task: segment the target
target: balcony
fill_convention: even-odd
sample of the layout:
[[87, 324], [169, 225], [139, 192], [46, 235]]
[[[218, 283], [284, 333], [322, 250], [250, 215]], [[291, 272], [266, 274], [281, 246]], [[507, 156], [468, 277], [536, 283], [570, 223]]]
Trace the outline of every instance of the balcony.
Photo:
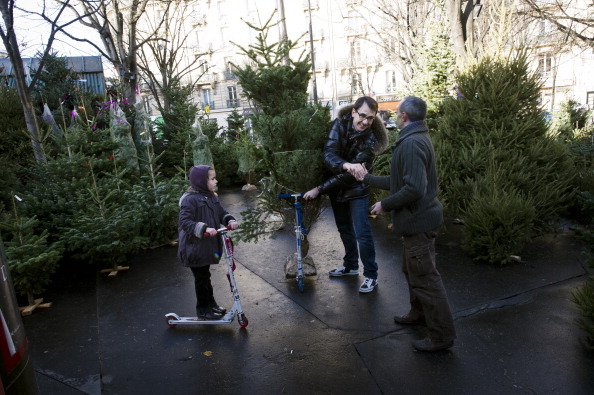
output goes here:
[[228, 70], [224, 70], [223, 73], [224, 80], [236, 80], [237, 78], [237, 76], [232, 72]]
[[215, 102], [213, 101], [209, 102], [204, 102], [202, 105], [202, 110], [205, 110], [207, 106], [211, 112], [213, 110], [217, 107], [215, 107]]
[[228, 99], [226, 100], [227, 106], [227, 108], [235, 108], [240, 106], [240, 100], [238, 99]]

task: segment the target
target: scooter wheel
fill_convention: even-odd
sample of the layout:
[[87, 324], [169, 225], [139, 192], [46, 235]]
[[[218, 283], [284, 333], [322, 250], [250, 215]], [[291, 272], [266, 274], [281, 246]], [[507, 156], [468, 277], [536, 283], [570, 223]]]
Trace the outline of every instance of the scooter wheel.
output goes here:
[[299, 278], [297, 279], [298, 285], [298, 287], [301, 292], [305, 291], [304, 290], [304, 280], [303, 278]]
[[245, 314], [241, 313], [239, 314], [238, 315], [238, 322], [240, 326], [240, 327], [244, 328], [248, 326], [248, 320]]
[[176, 326], [176, 324], [171, 322], [173, 321], [171, 320], [175, 320], [177, 319], [174, 315], [170, 314], [168, 315], [166, 315], [166, 321], [167, 325], [171, 328], [175, 328]]

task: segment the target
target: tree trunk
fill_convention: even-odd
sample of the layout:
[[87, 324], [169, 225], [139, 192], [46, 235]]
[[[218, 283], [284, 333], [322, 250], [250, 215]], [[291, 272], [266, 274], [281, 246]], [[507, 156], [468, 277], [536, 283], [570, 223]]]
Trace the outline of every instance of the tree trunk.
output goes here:
[[47, 160], [42, 141], [41, 140], [39, 128], [33, 105], [29, 97], [25, 97], [21, 96], [21, 101], [24, 113], [25, 120], [27, 127], [29, 133], [31, 138], [32, 147], [35, 159], [38, 164], [47, 163]]
[[456, 59], [457, 65], [461, 65], [466, 55], [465, 41], [464, 26], [462, 21], [461, 0], [445, 0], [445, 6], [449, 22], [451, 33], [451, 39], [453, 47], [453, 51], [456, 55]]
[[4, 1], [0, 1], [0, 11], [3, 18], [6, 31], [2, 31], [2, 39], [9, 58], [13, 66], [13, 75], [17, 91], [20, 97], [26, 123], [27, 129], [30, 135], [34, 155], [37, 163], [46, 163], [46, 157], [40, 137], [40, 132], [30, 94], [30, 90], [26, 83], [24, 70], [21, 56], [13, 27], [13, 21], [12, 8]]

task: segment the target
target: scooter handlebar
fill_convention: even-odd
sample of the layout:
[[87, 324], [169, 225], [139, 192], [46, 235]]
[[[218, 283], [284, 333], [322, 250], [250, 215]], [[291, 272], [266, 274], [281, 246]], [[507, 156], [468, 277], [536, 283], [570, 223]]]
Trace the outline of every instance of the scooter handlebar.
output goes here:
[[[230, 225], [227, 225], [227, 226], [217, 229], [217, 235], [220, 232], [224, 231], [228, 231], [233, 230]], [[211, 236], [210, 233], [206, 232], [203, 235], [203, 237], [209, 237]]]
[[295, 194], [280, 194], [279, 193], [278, 198], [283, 199], [287, 199], [297, 197], [303, 197], [304, 194], [302, 193], [299, 193]]

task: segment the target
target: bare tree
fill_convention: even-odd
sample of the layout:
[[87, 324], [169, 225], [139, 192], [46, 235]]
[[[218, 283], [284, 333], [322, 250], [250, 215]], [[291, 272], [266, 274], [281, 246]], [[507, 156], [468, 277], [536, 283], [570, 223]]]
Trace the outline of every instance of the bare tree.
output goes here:
[[63, 33], [73, 40], [90, 44], [112, 63], [126, 86], [126, 96], [132, 104], [136, 103], [136, 89], [139, 77], [138, 52], [141, 47], [148, 42], [159, 39], [157, 33], [164, 20], [151, 32], [145, 32], [141, 39], [139, 30], [143, 25], [143, 17], [146, 13], [148, 6], [158, 5], [163, 7], [166, 13], [172, 0], [78, 0], [78, 6], [71, 5], [69, 0], [55, 0], [60, 4], [71, 9], [79, 18], [82, 24], [95, 30], [99, 33], [103, 48], [88, 38], [81, 38], [67, 31]]
[[547, 21], [559, 31], [563, 33], [576, 44], [590, 47], [594, 47], [594, 2], [585, 0], [521, 0], [528, 7], [520, 12], [543, 21]]
[[199, 58], [188, 53], [188, 41], [192, 33], [196, 31], [196, 26], [188, 22], [188, 17], [190, 13], [189, 2], [182, 0], [173, 0], [171, 5], [163, 16], [154, 13], [147, 20], [147, 34], [158, 33], [159, 40], [147, 40], [140, 31], [141, 40], [147, 43], [139, 50], [139, 66], [159, 109], [168, 109], [170, 105], [168, 95], [159, 95], [170, 87], [172, 82], [179, 81], [193, 90], [200, 76], [192, 80], [192, 74], [204, 64]]
[[[2, 16], [2, 22], [0, 25], [0, 35], [9, 58], [13, 67], [13, 74], [14, 82], [20, 98], [23, 109], [27, 129], [30, 136], [35, 159], [39, 163], [46, 163], [46, 156], [43, 146], [41, 132], [37, 120], [31, 96], [33, 90], [37, 82], [45, 64], [47, 57], [51, 54], [52, 45], [58, 32], [77, 21], [79, 17], [61, 23], [65, 10], [69, 5], [70, 0], [64, 1], [52, 18], [49, 16], [45, 1], [43, 3], [41, 12], [34, 12], [44, 18], [49, 24], [51, 28], [44, 51], [39, 56], [40, 61], [37, 70], [34, 71], [30, 83], [27, 83], [26, 76], [21, 55], [14, 28], [15, 18], [14, 20], [15, 0], [0, 0], [0, 12]], [[18, 9], [24, 12], [30, 14], [33, 12], [23, 9]]]
[[361, 16], [374, 33], [372, 41], [376, 42], [376, 37], [382, 37], [380, 44], [380, 50], [385, 55], [384, 59], [394, 64], [400, 71], [406, 85], [410, 83], [415, 71], [419, 65], [418, 53], [423, 44], [423, 40], [426, 35], [427, 25], [434, 12], [435, 2], [431, 0], [408, 0], [402, 1], [380, 0], [374, 0], [368, 4], [367, 12], [360, 12]]

